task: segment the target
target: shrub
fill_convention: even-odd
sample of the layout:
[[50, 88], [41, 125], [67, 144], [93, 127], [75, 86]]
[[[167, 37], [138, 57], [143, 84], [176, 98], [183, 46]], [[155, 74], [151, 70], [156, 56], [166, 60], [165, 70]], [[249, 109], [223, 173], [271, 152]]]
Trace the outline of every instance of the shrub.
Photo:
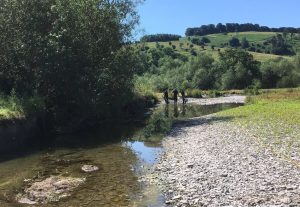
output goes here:
[[198, 89], [188, 89], [186, 92], [186, 96], [192, 98], [203, 98], [202, 91]]
[[214, 98], [219, 97], [223, 95], [219, 90], [211, 90], [210, 92], [209, 90], [208, 96], [212, 98]]

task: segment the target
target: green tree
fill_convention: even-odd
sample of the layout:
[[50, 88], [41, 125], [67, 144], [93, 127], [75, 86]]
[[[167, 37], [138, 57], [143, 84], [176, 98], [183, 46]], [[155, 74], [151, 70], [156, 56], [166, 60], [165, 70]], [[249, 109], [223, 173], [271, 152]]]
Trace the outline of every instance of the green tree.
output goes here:
[[219, 70], [222, 71], [221, 80], [222, 78], [222, 89], [240, 89], [248, 87], [252, 83], [254, 79], [260, 79], [259, 62], [255, 61], [252, 55], [242, 50], [228, 49], [219, 54], [220, 58], [219, 66]]
[[46, 0], [42, 1], [36, 0], [21, 1], [15, 0], [2, 0], [0, 4], [0, 80], [1, 87], [8, 92], [15, 87], [17, 93], [42, 96], [45, 100], [48, 113], [52, 115], [53, 121], [59, 124], [76, 122], [92, 116], [100, 117], [110, 116], [119, 111], [131, 95], [132, 87], [132, 81], [135, 67], [134, 50], [125, 44], [131, 39], [131, 32], [139, 20], [135, 9], [136, 5], [133, 1], [109, 1], [89, 0], [85, 1], [77, 0]]
[[211, 42], [209, 38], [205, 37], [202, 37], [201, 41], [203, 44], [210, 43]]
[[232, 47], [239, 47], [240, 46], [240, 42], [238, 38], [234, 37], [231, 37], [233, 38], [229, 40], [229, 45]]
[[241, 43], [241, 47], [244, 49], [248, 48], [250, 46], [248, 41], [245, 36], [244, 38], [243, 36]]

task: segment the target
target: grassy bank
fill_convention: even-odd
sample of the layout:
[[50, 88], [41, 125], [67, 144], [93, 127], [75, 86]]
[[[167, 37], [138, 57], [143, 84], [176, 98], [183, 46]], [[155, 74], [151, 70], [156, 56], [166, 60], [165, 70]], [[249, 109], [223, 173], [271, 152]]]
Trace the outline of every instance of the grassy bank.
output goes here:
[[275, 153], [291, 161], [296, 162], [293, 157], [297, 156], [299, 159], [300, 151], [300, 88], [295, 89], [264, 90], [261, 95], [248, 98], [248, 104], [242, 107], [232, 109], [218, 113], [221, 116], [230, 117], [238, 126], [243, 127], [253, 134], [255, 139], [262, 145], [271, 149]]

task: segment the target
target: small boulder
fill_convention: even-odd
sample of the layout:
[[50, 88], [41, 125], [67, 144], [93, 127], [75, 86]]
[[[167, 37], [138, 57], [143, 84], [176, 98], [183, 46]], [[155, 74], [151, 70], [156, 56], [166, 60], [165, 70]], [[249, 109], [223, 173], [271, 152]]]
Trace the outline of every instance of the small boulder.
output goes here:
[[193, 168], [194, 166], [194, 164], [192, 163], [190, 163], [188, 164], [187, 165], [188, 168]]

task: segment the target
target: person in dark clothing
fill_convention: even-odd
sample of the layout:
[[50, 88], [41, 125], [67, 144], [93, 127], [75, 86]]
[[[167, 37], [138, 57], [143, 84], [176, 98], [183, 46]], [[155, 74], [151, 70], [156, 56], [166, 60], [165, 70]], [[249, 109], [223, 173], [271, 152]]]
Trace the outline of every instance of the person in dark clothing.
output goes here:
[[176, 88], [171, 92], [173, 93], [174, 103], [177, 103], [178, 99], [178, 93], [179, 93], [177, 89]]
[[184, 90], [181, 90], [182, 101], [184, 105], [185, 103], [186, 105], [187, 101]]
[[166, 104], [169, 104], [168, 89], [166, 89], [165, 91], [164, 89], [163, 96], [164, 100]]

